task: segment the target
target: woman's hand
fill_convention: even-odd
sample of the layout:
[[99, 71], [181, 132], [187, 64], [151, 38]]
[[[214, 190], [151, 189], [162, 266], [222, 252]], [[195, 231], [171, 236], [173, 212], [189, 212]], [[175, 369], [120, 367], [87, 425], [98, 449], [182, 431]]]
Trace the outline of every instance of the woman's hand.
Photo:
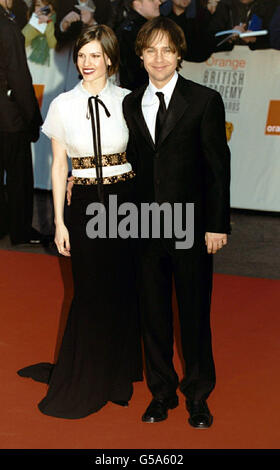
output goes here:
[[69, 233], [66, 227], [63, 223], [56, 225], [55, 235], [55, 239], [54, 240], [58, 250], [58, 252], [64, 256], [70, 257], [71, 256], [70, 252], [70, 248]]
[[51, 19], [51, 15], [38, 15], [38, 20], [39, 24], [46, 23], [48, 23]]
[[36, 7], [35, 9], [35, 13], [38, 19], [39, 24], [46, 23], [48, 23], [51, 19], [53, 9], [52, 9], [51, 5], [49, 5], [50, 13], [48, 14], [44, 14], [41, 7]]

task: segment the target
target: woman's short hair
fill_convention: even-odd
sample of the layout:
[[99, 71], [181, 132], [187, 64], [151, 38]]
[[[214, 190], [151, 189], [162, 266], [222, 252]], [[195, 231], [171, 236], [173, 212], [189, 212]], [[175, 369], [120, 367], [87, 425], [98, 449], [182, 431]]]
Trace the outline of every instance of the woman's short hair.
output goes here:
[[76, 41], [73, 51], [73, 60], [77, 68], [78, 53], [81, 48], [92, 41], [96, 40], [100, 42], [103, 51], [111, 61], [111, 65], [108, 69], [108, 75], [109, 77], [113, 75], [118, 71], [120, 58], [119, 47], [118, 41], [116, 36], [113, 30], [109, 27], [105, 25], [101, 24], [84, 28]]
[[181, 67], [182, 62], [187, 50], [187, 45], [184, 33], [181, 27], [177, 25], [174, 21], [166, 17], [160, 16], [148, 21], [143, 25], [138, 33], [136, 40], [135, 47], [136, 54], [140, 57], [142, 56], [143, 50], [148, 48], [154, 40], [156, 38], [166, 34], [168, 36], [169, 40], [170, 47], [173, 52], [177, 52], [179, 57], [177, 70]]

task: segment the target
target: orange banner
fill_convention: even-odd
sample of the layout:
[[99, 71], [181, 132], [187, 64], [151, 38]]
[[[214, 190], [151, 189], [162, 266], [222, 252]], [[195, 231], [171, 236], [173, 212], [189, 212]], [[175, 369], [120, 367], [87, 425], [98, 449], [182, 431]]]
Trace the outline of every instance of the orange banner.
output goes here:
[[40, 108], [42, 107], [43, 98], [45, 86], [44, 84], [33, 84], [34, 90], [35, 90], [35, 94], [39, 104]]
[[269, 106], [265, 135], [280, 135], [280, 100], [271, 100]]

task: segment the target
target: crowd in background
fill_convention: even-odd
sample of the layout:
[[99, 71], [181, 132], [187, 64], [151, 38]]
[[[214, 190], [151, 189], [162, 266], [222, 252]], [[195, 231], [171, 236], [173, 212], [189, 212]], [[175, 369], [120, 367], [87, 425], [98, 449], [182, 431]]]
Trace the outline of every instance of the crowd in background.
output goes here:
[[[120, 85], [133, 90], [146, 80], [146, 73], [141, 65], [141, 60], [135, 55], [134, 44], [138, 31], [147, 20], [159, 15], [167, 16], [181, 26], [185, 34], [188, 46], [185, 61], [203, 62], [214, 52], [233, 50], [235, 44], [247, 46], [252, 50], [273, 48], [280, 49], [280, 0], [118, 0], [13, 0], [13, 11], [25, 37], [27, 46], [32, 45], [32, 50], [31, 60], [44, 63], [48, 58], [48, 48], [55, 48], [59, 50], [73, 41], [80, 33], [84, 25], [92, 25], [96, 23], [108, 24], [116, 33], [119, 40], [121, 56], [120, 79]], [[30, 20], [35, 13], [39, 19], [39, 23], [46, 23], [46, 28], [42, 34], [30, 24]], [[252, 36], [240, 38], [239, 33], [259, 30], [267, 30], [268, 34], [260, 36]], [[218, 32], [233, 29], [238, 33], [230, 38], [226, 35], [219, 37], [214, 36]]]

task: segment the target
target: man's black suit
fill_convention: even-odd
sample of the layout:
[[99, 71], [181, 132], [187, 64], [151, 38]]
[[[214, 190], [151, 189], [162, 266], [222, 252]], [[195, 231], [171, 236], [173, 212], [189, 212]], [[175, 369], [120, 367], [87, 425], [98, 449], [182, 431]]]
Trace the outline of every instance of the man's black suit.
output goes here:
[[230, 155], [226, 139], [224, 106], [220, 95], [215, 91], [185, 79], [179, 75], [169, 106], [157, 147], [153, 142], [143, 116], [141, 102], [146, 86], [132, 92], [124, 99], [123, 108], [130, 135], [127, 153], [136, 173], [139, 202], [194, 203], [194, 245], [190, 250], [175, 249], [174, 240], [166, 239], [151, 239], [141, 241], [139, 286], [148, 385], [155, 399], [166, 399], [174, 394], [178, 385], [178, 378], [172, 363], [173, 349], [172, 305], [172, 275], [174, 275], [180, 322], [182, 350], [186, 368], [181, 390], [191, 400], [206, 399], [215, 385], [215, 369], [212, 355], [210, 321], [210, 307], [212, 283], [212, 255], [207, 254], [205, 243], [205, 232], [230, 233], [230, 205], [229, 201]]
[[[11, 20], [7, 12], [0, 5], [0, 215], [0, 237], [9, 232], [12, 243], [17, 243], [27, 240], [31, 234], [31, 228], [33, 208], [33, 174], [30, 142], [39, 139], [39, 128], [42, 122], [39, 106], [37, 102], [32, 84], [32, 79], [27, 65], [24, 38], [16, 22]], [[5, 169], [7, 173], [8, 206], [6, 203], [3, 180]]]

